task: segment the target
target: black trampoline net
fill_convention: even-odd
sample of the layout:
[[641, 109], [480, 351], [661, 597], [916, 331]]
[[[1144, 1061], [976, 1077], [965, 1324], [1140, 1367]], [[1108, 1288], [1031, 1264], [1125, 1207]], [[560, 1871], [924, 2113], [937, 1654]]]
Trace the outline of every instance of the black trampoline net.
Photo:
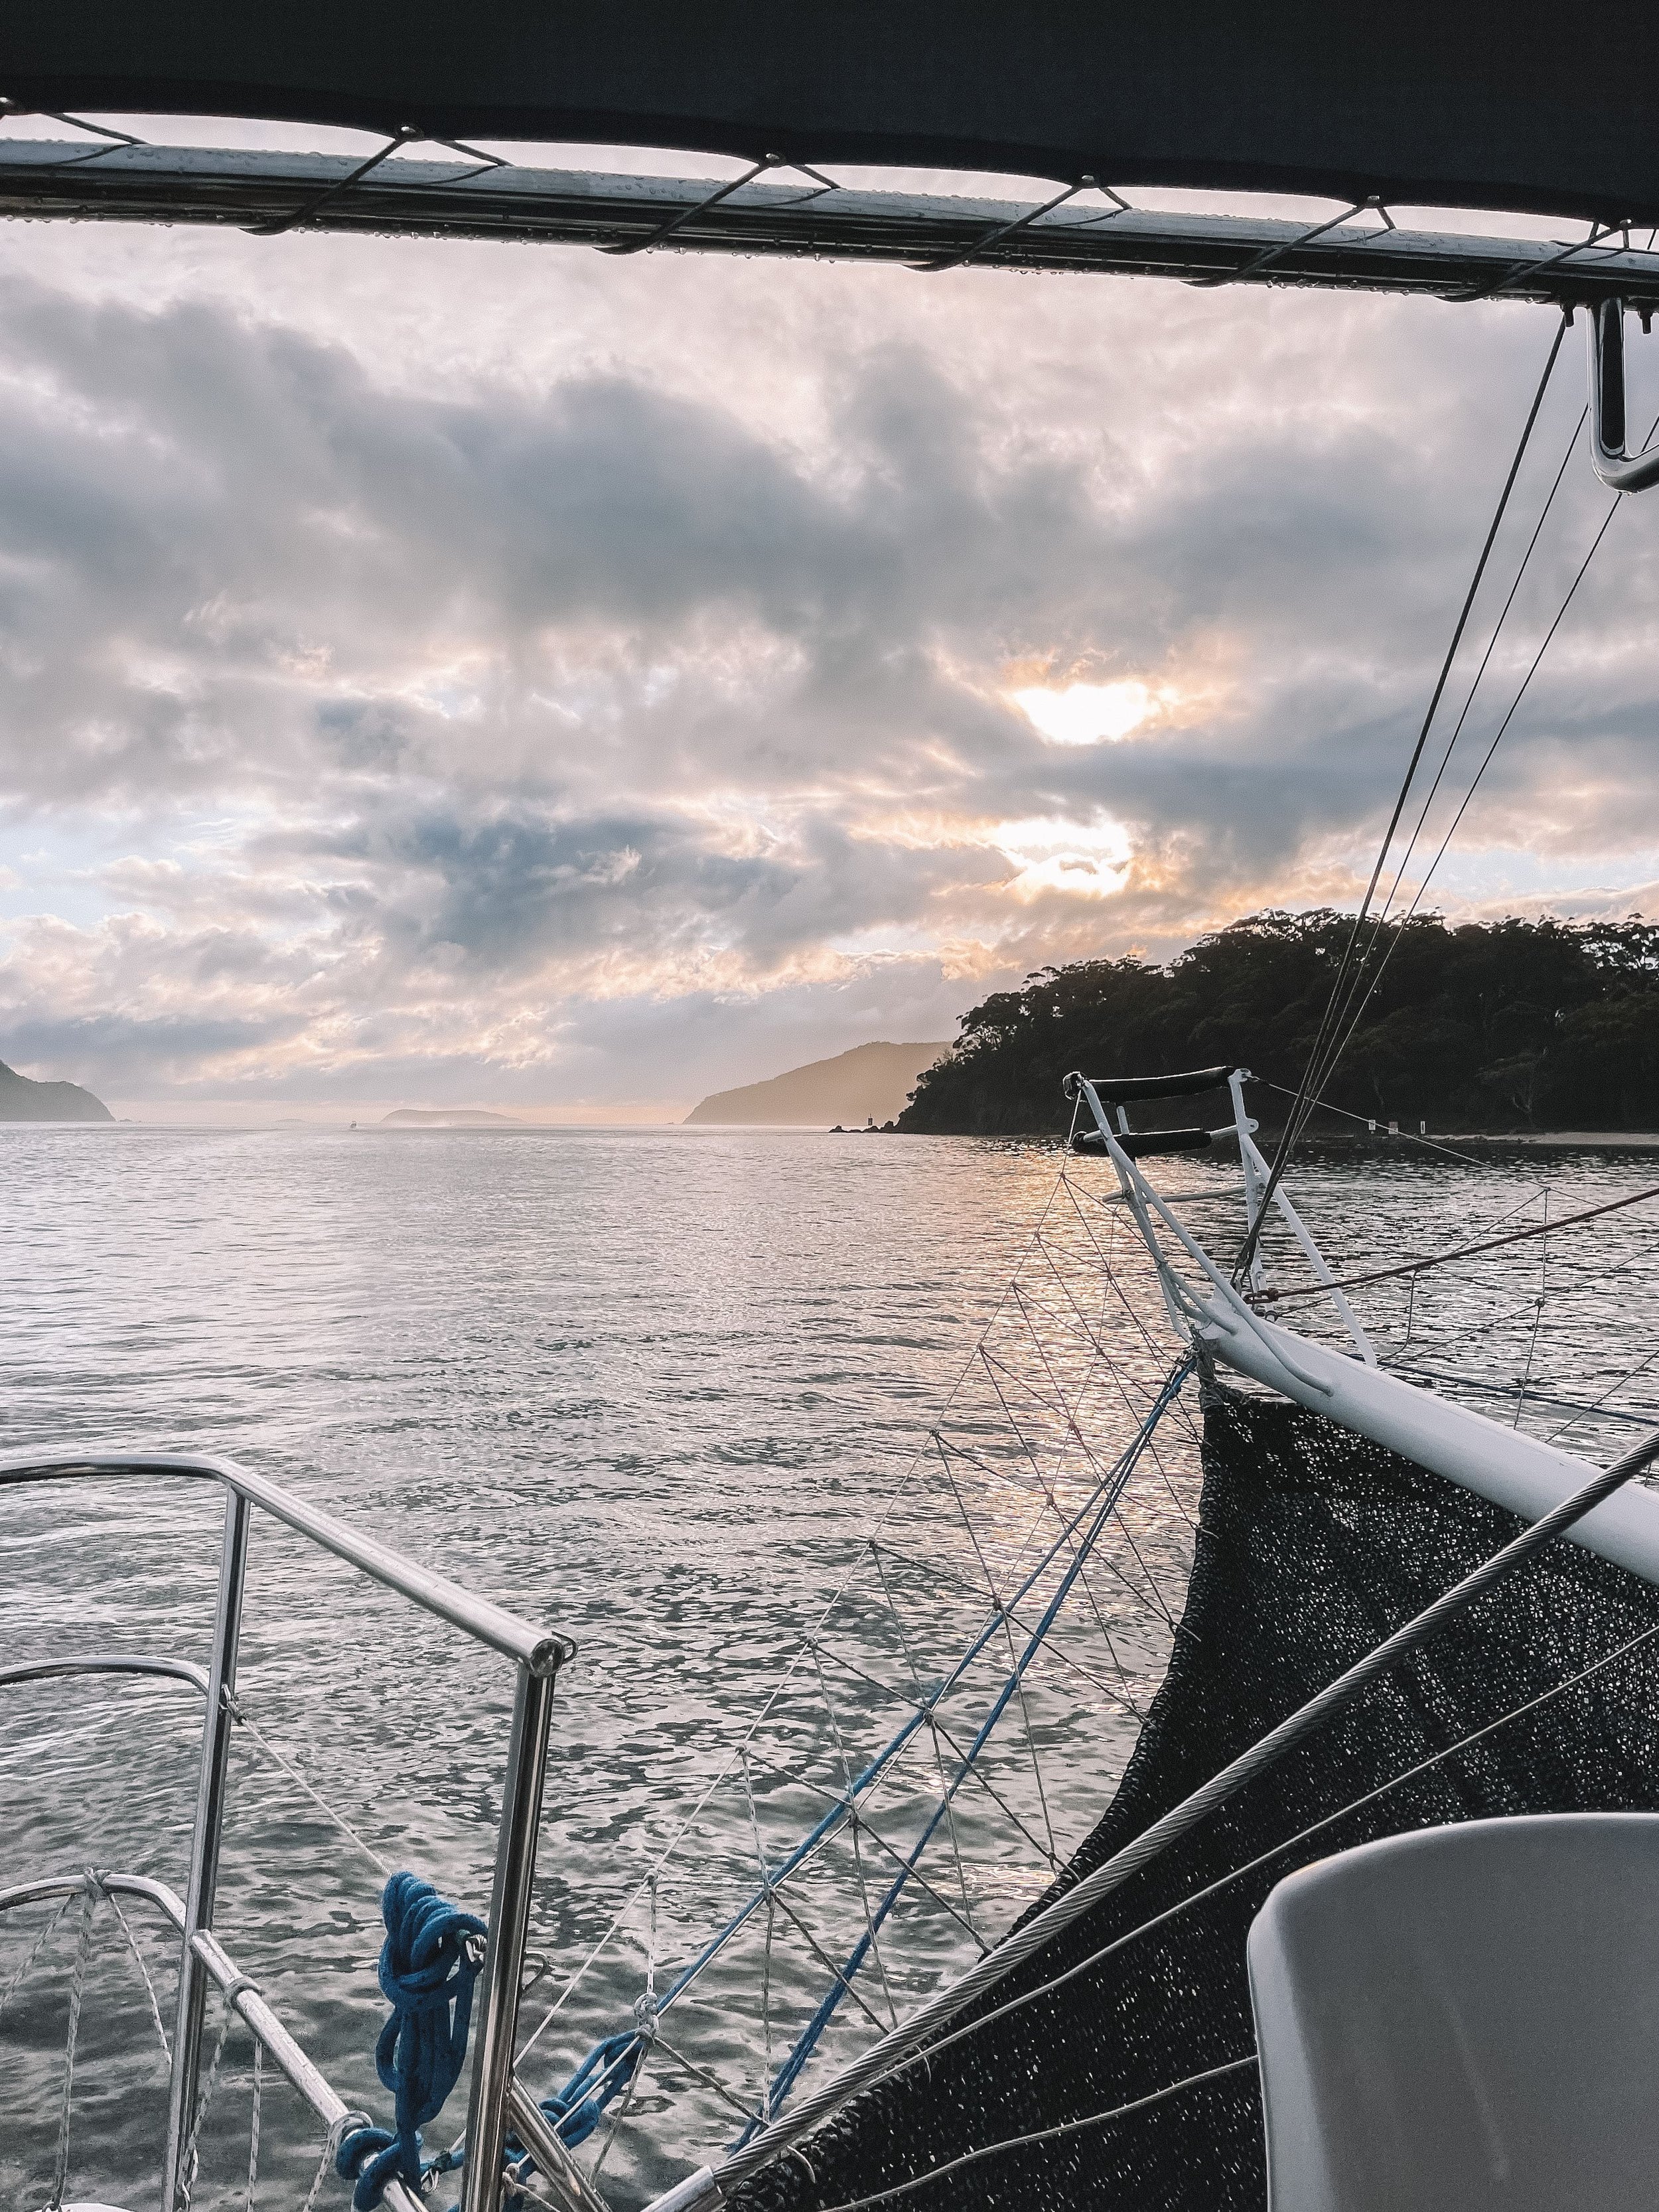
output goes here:
[[[1335, 1722], [1072, 1927], [944, 2033], [1002, 2008], [1282, 1844], [1289, 1846], [1076, 1977], [870, 2089], [732, 2195], [743, 2212], [823, 2212], [886, 2193], [907, 2212], [967, 2207], [1261, 2208], [1267, 2194], [1258, 2094], [1253, 2067], [1044, 2143], [1017, 2140], [1128, 2104], [1250, 2053], [1254, 2039], [1243, 1952], [1249, 1924], [1273, 1886], [1296, 1866], [1386, 1833], [1480, 1817], [1578, 1809], [1659, 1809], [1659, 1634], [1609, 1658], [1659, 1624], [1659, 1589], [1560, 1540]], [[1049, 1896], [1093, 1869], [1520, 1530], [1512, 1516], [1300, 1408], [1212, 1386], [1206, 1394], [1201, 1521], [1188, 1601], [1167, 1675], [1115, 1799]], [[1499, 1720], [1493, 1732], [1364, 1804], [1355, 1802]], [[1005, 2142], [1014, 2145], [929, 2179], [937, 2169]], [[1340, 1816], [1303, 1842], [1290, 1840], [1333, 1813]]]

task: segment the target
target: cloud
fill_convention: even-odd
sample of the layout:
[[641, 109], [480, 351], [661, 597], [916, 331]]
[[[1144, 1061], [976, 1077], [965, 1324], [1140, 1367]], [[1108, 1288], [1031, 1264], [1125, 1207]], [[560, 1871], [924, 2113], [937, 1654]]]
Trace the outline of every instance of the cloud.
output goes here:
[[[151, 1096], [685, 1097], [874, 1035], [942, 1036], [972, 998], [1050, 959], [1175, 945], [1249, 905], [1351, 895], [1396, 785], [1543, 349], [1540, 321], [1520, 308], [1192, 295], [1168, 288], [661, 263], [656, 270], [483, 249], [212, 241], [199, 268], [163, 236], [106, 240], [11, 240], [0, 390], [0, 804], [11, 832], [1, 890], [0, 1051], [31, 1067]], [[1544, 852], [1565, 884], [1614, 884], [1655, 849], [1654, 520], [1629, 501], [1468, 818], [1474, 845]], [[1595, 487], [1574, 465], [1444, 789], [1454, 802], [1600, 519]], [[538, 334], [580, 307], [607, 332], [585, 356], [561, 337], [462, 349], [451, 319], [411, 317], [400, 282], [459, 311], [532, 269]], [[1564, 367], [1493, 568], [1504, 588], [1579, 404]]]

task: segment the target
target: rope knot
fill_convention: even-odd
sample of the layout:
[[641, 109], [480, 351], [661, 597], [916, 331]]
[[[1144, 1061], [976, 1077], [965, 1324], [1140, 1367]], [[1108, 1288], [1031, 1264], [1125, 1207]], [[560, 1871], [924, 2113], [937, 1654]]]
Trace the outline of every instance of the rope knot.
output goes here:
[[392, 1875], [382, 1894], [381, 1909], [387, 1932], [378, 1964], [379, 1984], [392, 2010], [375, 2047], [376, 2070], [382, 2085], [394, 2094], [396, 2130], [360, 2126], [343, 2137], [336, 2161], [341, 2177], [357, 2180], [352, 2201], [356, 2212], [368, 2212], [380, 2203], [386, 2184], [395, 2176], [418, 2191], [422, 2185], [420, 2127], [436, 2116], [459, 2079], [467, 2045], [474, 1985], [483, 1956], [484, 1923], [441, 1899], [432, 1885], [405, 1871]]
[[563, 2089], [540, 2100], [542, 2112], [568, 2148], [574, 2148], [587, 2139], [600, 2123], [606, 2106], [632, 2079], [655, 2027], [655, 2001], [647, 1994], [635, 2004], [636, 2019], [644, 2005], [652, 2007], [649, 2029], [641, 2017], [639, 2029], [620, 2032], [601, 2041], [584, 2058]]

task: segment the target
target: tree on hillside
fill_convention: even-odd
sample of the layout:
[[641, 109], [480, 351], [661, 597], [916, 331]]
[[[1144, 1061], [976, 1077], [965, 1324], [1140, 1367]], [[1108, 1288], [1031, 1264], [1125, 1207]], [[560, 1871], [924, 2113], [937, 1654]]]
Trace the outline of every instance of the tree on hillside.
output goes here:
[[[1641, 920], [1575, 925], [1552, 919], [1451, 926], [1435, 914], [1384, 927], [1342, 1027], [1350, 1035], [1326, 1097], [1350, 1113], [1449, 1129], [1626, 1128], [1659, 1127], [1659, 927]], [[897, 1126], [903, 1130], [1031, 1134], [1064, 1127], [1063, 1076], [1073, 1067], [1092, 1075], [1169, 1073], [1219, 1062], [1249, 1066], [1262, 1082], [1293, 1092], [1315, 1045], [1352, 918], [1322, 908], [1306, 914], [1265, 911], [1207, 935], [1162, 968], [1130, 957], [1042, 969], [1018, 990], [994, 994], [963, 1017], [952, 1053], [923, 1076]], [[1258, 1087], [1253, 1109], [1269, 1123], [1284, 1098]]]

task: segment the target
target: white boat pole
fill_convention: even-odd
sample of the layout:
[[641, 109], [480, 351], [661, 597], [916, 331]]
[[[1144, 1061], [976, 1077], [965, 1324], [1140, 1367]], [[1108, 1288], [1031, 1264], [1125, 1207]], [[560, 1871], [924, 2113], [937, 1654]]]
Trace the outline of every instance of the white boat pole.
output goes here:
[[[1147, 1180], [1111, 1122], [1095, 1085], [1080, 1077], [1077, 1080], [1115, 1166], [1137, 1225], [1158, 1269], [1173, 1318], [1178, 1311], [1194, 1341], [1239, 1373], [1531, 1522], [1540, 1519], [1595, 1476], [1594, 1464], [1267, 1320], [1227, 1279]], [[1588, 1514], [1568, 1531], [1568, 1539], [1651, 1583], [1659, 1583], [1659, 1495], [1632, 1483]], [[1358, 1328], [1299, 1219], [1293, 1224], [1319, 1278], [1351, 1328]], [[1201, 1287], [1181, 1278], [1153, 1224], [1155, 1216], [1205, 1279]], [[1240, 1146], [1249, 1139], [1240, 1119]]]
[[[1248, 1326], [1209, 1299], [1207, 1322], [1196, 1331], [1218, 1360], [1366, 1438], [1529, 1521], [1537, 1521], [1584, 1484], [1595, 1471], [1589, 1462], [1253, 1315]], [[1659, 1583], [1659, 1495], [1632, 1484], [1597, 1507], [1568, 1532], [1570, 1540], [1649, 1581]]]

